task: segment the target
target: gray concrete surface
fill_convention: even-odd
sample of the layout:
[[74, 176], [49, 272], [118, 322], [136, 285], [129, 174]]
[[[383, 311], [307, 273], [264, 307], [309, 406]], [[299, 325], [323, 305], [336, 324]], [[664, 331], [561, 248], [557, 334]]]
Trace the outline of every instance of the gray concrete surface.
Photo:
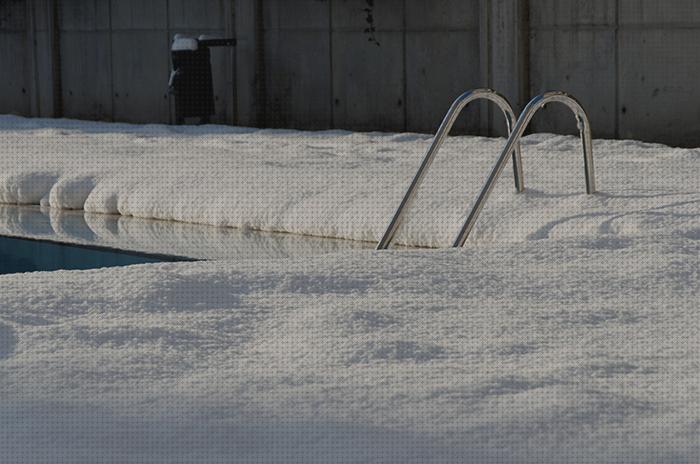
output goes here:
[[[578, 97], [590, 113], [595, 137], [631, 138], [689, 146], [700, 146], [700, 91], [695, 81], [700, 72], [700, 2], [687, 0], [376, 0], [374, 11], [377, 45], [367, 40], [366, 0], [8, 0], [0, 2], [0, 113], [139, 122], [173, 122], [173, 103], [165, 88], [170, 70], [169, 43], [175, 32], [237, 37], [238, 47], [212, 51], [217, 123], [310, 129], [340, 129], [433, 132], [455, 96], [472, 87], [489, 86], [503, 92], [519, 110], [536, 93], [554, 89], [567, 91]], [[487, 105], [477, 105], [466, 112], [454, 131], [462, 133], [503, 134], [502, 118]], [[575, 133], [573, 118], [553, 105], [535, 118], [532, 130]], [[54, 21], [52, 7], [61, 10]]]
[[21, 114], [27, 114], [31, 112], [30, 104], [31, 80], [29, 69], [31, 53], [27, 38], [28, 23], [24, 1], [20, 0], [8, 0], [0, 3], [0, 63], [0, 111]]

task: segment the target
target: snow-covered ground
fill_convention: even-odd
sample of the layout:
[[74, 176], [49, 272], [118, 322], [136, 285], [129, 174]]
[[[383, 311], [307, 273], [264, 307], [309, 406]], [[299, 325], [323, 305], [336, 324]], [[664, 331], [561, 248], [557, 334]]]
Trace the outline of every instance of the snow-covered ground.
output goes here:
[[[42, 204], [54, 207], [243, 228], [372, 241], [378, 241], [429, 144], [431, 136], [412, 134], [363, 134], [343, 132], [299, 132], [284, 130], [257, 130], [217, 126], [193, 127], [141, 126], [1, 117], [0, 203]], [[583, 162], [577, 138], [533, 134], [524, 141], [524, 165], [528, 194], [516, 195], [506, 169], [472, 235], [473, 242], [518, 242], [551, 238], [599, 236], [601, 231], [636, 236], [679, 235], [699, 225], [682, 216], [683, 209], [693, 208], [700, 199], [700, 150], [683, 150], [635, 142], [595, 141], [595, 156], [600, 194], [591, 197], [584, 195]], [[396, 239], [397, 244], [437, 246], [450, 244], [480, 187], [502, 148], [504, 140], [473, 137], [450, 138], [438, 157]]]
[[[517, 195], [506, 170], [465, 249], [458, 250], [334, 250], [323, 255], [282, 258], [266, 255], [195, 263], [161, 264], [99, 270], [0, 276], [0, 448], [7, 462], [105, 461], [184, 462], [470, 461], [475, 462], [698, 462], [700, 453], [700, 152], [628, 141], [594, 141], [599, 194], [584, 196], [582, 159], [576, 138], [535, 134], [524, 141], [527, 193]], [[413, 134], [312, 133], [215, 127], [179, 128], [4, 118], [0, 118], [0, 202], [44, 205], [54, 233], [73, 235], [58, 208], [86, 209], [81, 227], [109, 240], [109, 230], [94, 213], [121, 214], [127, 231], [132, 216], [255, 229], [371, 241], [378, 240], [431, 138]], [[501, 139], [454, 137], [447, 142], [397, 237], [397, 243], [431, 246], [448, 245], [503, 143]], [[24, 229], [8, 207], [0, 211], [0, 234], [29, 235], [42, 232]], [[197, 225], [165, 225], [180, 246], [196, 237]], [[159, 226], [143, 226], [144, 233], [138, 248], [157, 246]]]

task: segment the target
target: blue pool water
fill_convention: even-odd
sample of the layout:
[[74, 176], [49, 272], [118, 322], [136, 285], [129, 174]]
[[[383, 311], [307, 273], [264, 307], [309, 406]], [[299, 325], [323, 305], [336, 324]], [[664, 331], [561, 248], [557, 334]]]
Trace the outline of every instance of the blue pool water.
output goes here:
[[46, 241], [0, 236], [0, 274], [8, 274], [41, 271], [70, 270], [83, 270], [88, 269], [170, 261], [182, 261], [188, 259], [165, 256], [141, 254], [110, 249], [64, 244]]

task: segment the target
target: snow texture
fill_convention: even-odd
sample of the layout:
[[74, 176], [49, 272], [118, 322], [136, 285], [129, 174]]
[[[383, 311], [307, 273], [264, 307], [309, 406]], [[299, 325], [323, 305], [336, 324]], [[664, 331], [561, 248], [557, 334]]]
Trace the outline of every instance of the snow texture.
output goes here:
[[[570, 136], [532, 135], [524, 140], [526, 193], [517, 195], [505, 171], [465, 249], [371, 251], [326, 247], [324, 253], [251, 254], [204, 262], [156, 264], [97, 270], [0, 276], [0, 449], [6, 462], [335, 462], [697, 462], [700, 458], [700, 285], [700, 151], [625, 141], [594, 141], [600, 194], [585, 196], [579, 142]], [[158, 247], [160, 223], [168, 244], [184, 249], [198, 234], [220, 237], [224, 229], [141, 219], [160, 219], [241, 228], [237, 233], [252, 234], [251, 229], [370, 241], [378, 240], [431, 139], [417, 134], [312, 133], [216, 127], [180, 128], [5, 118], [0, 118], [0, 202], [44, 206], [30, 210], [35, 219], [22, 221], [25, 208], [0, 207], [0, 234], [20, 235], [52, 234], [78, 241], [135, 241], [138, 248]], [[500, 139], [450, 137], [396, 240], [407, 245], [444, 246], [451, 241], [504, 141]], [[216, 244], [197, 252], [216, 255]]]
[[367, 249], [375, 247], [372, 243], [287, 234], [258, 232], [244, 229], [223, 228], [168, 221], [159, 221], [116, 215], [107, 215], [77, 211], [0, 204], [0, 235], [110, 248], [146, 253], [201, 259], [226, 259], [230, 260], [280, 258], [309, 256], [349, 250]]
[[180, 34], [176, 34], [173, 41], [171, 48], [172, 51], [196, 51], [198, 48], [198, 40], [194, 38], [184, 36]]

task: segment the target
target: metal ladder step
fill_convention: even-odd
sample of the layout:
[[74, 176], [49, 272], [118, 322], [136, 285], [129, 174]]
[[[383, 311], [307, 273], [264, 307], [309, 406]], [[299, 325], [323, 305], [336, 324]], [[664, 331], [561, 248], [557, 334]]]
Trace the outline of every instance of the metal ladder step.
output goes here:
[[418, 187], [454, 123], [455, 119], [469, 102], [479, 99], [492, 100], [500, 106], [506, 116], [509, 138], [495, 165], [481, 190], [479, 195], [453, 243], [453, 247], [462, 247], [468, 238], [497, 180], [500, 176], [508, 160], [508, 156], [512, 153], [516, 188], [519, 193], [524, 191], [524, 184], [520, 145], [520, 141], [535, 114], [549, 103], [562, 103], [574, 113], [577, 121], [583, 149], [586, 190], [587, 195], [595, 193], [595, 176], [592, 151], [592, 136], [589, 118], [580, 103], [573, 97], [563, 92], [556, 91], [545, 93], [534, 98], [529, 102], [516, 122], [512, 108], [504, 97], [491, 89], [480, 89], [464, 93], [454, 102], [443, 121], [418, 171], [378, 245], [377, 250], [387, 249], [393, 238], [402, 220], [404, 211], [411, 203]]
[[[488, 100], [498, 105], [505, 117], [509, 136], [516, 122], [515, 114], [510, 104], [505, 97], [491, 89], [476, 89], [464, 93], [454, 101], [442, 122], [419, 168], [376, 249], [381, 250], [388, 248], [396, 233], [402, 221], [405, 210], [412, 202], [416, 192], [433, 161], [453, 126], [457, 118], [468, 104], [477, 100]], [[515, 143], [513, 150], [513, 160], [515, 185], [518, 191], [522, 191], [524, 187], [522, 175], [522, 168], [519, 143]]]

